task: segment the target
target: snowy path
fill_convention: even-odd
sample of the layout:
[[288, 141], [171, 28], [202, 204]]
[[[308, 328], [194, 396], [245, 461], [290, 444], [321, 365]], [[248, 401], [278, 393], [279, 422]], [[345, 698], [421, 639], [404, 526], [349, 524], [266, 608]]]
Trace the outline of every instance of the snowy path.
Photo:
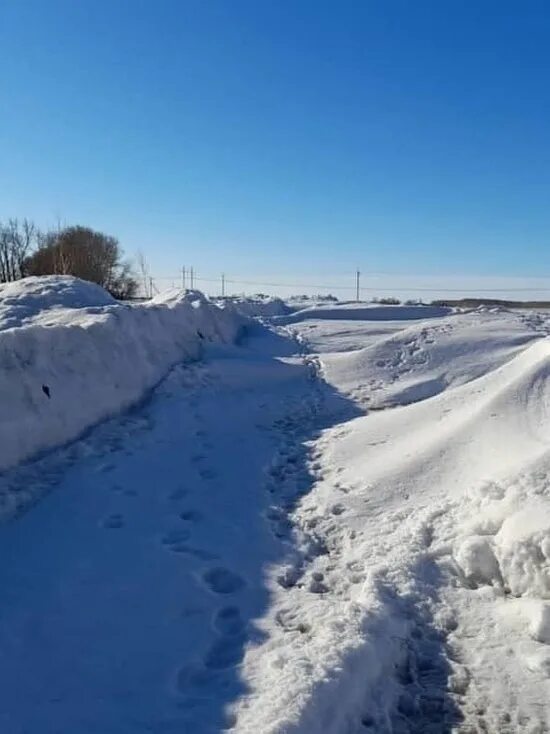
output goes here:
[[[287, 422], [314, 412], [315, 389], [310, 369], [299, 356], [279, 359], [296, 351], [296, 343], [265, 333], [239, 348], [219, 348], [205, 365], [176, 368], [143, 408], [97, 428], [77, 444], [3, 477], [6, 484], [52, 481], [55, 490], [18, 520], [4, 526], [0, 535], [0, 585], [2, 592], [0, 627], [0, 730], [12, 734], [178, 732], [215, 732], [223, 726], [224, 708], [244, 691], [235, 666], [242, 659], [244, 644], [260, 637], [251, 620], [262, 616], [269, 602], [265, 571], [283, 556], [286, 527], [269, 504], [265, 470], [288, 432]], [[306, 459], [295, 452], [294, 464]]]
[[543, 316], [501, 312], [465, 314], [415, 322], [322, 319], [288, 327], [311, 347], [307, 357], [289, 333], [260, 330], [242, 347], [215, 347], [204, 364], [176, 368], [142, 408], [96, 428], [80, 441], [1, 477], [3, 486], [35, 497], [41, 484], [54, 490], [0, 534], [0, 670], [0, 730], [15, 734], [135, 734], [209, 734], [229, 730], [236, 734], [513, 734], [550, 732], [550, 538], [550, 366], [549, 323]]

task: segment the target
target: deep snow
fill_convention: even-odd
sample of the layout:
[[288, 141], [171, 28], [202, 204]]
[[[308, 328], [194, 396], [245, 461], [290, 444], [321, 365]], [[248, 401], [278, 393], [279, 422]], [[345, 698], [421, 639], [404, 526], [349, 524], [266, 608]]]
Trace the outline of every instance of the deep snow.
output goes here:
[[[2, 411], [0, 417], [0, 469], [5, 469], [39, 452], [75, 438], [91, 425], [135, 403], [164, 376], [176, 362], [198, 358], [206, 342], [234, 342], [244, 325], [244, 319], [231, 308], [220, 308], [209, 302], [199, 292], [170, 292], [149, 302], [131, 306], [117, 303], [99, 286], [67, 276], [34, 277], [0, 287], [0, 391], [2, 395]], [[9, 498], [4, 498], [4, 511], [10, 511]]]
[[550, 732], [550, 339], [550, 321], [545, 314], [491, 310], [435, 313], [364, 309], [340, 304], [289, 322], [274, 317], [274, 327], [255, 326], [241, 346], [207, 343], [202, 364], [175, 366], [144, 405], [98, 426], [73, 444], [4, 472], [0, 480], [2, 496], [47, 496], [0, 533], [0, 583], [4, 592], [0, 628], [0, 729], [15, 734], [168, 732], [258, 734], [323, 734], [483, 732]]

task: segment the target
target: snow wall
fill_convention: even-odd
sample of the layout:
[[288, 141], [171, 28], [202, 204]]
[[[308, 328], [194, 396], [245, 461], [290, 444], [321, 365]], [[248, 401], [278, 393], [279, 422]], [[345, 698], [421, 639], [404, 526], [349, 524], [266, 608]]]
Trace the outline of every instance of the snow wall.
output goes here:
[[19, 282], [0, 286], [0, 393], [2, 397], [2, 410], [0, 414], [0, 470], [6, 469], [45, 450], [72, 440], [92, 425], [136, 403], [178, 362], [199, 359], [207, 342], [231, 343], [237, 340], [248, 321], [231, 306], [219, 307], [211, 303], [199, 292], [172, 291], [146, 303], [131, 305], [118, 303], [99, 286], [68, 276], [29, 277]]

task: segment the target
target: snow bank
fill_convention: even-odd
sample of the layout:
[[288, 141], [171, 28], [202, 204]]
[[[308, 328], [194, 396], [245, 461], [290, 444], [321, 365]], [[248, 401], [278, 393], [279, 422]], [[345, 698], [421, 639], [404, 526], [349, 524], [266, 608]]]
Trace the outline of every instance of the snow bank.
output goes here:
[[21, 326], [28, 321], [62, 309], [77, 309], [92, 307], [116, 305], [116, 300], [106, 291], [98, 285], [74, 278], [61, 276], [51, 277], [31, 277], [12, 283], [0, 285], [0, 330]]
[[216, 299], [216, 302], [223, 304], [231, 304], [240, 313], [249, 317], [257, 317], [268, 318], [288, 314], [290, 310], [286, 303], [281, 299], [276, 297], [262, 296], [255, 296], [251, 297], [227, 297]]
[[41, 451], [73, 439], [91, 425], [135, 403], [179, 361], [199, 358], [205, 341], [231, 342], [237, 339], [245, 320], [231, 308], [220, 308], [208, 302], [202, 294], [192, 291], [184, 295], [174, 290], [150, 302], [133, 306], [119, 304], [98, 286], [67, 276], [26, 279], [0, 288], [0, 390], [3, 400], [0, 422], [0, 469], [5, 469]]

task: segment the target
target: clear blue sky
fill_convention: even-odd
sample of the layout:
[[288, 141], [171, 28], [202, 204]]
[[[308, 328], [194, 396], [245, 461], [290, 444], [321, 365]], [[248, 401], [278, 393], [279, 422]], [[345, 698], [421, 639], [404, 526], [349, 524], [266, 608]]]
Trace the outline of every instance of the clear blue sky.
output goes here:
[[340, 275], [359, 265], [366, 271], [433, 274], [550, 275], [550, 3], [542, 2], [377, 1], [223, 0], [5, 0], [0, 5], [1, 54], [0, 177], [0, 217], [27, 215], [42, 224], [84, 223], [118, 236], [128, 253], [145, 250], [156, 273], [172, 273], [185, 263], [207, 272]]

